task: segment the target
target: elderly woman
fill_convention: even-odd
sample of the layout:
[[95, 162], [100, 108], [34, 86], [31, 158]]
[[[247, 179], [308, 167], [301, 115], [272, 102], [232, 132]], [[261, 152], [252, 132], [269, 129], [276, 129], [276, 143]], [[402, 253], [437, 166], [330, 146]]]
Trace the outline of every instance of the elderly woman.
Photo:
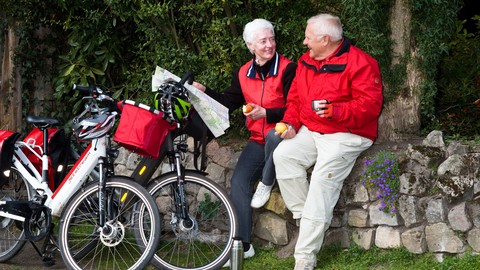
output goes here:
[[[256, 19], [246, 24], [244, 29], [243, 37], [247, 47], [254, 57], [234, 72], [231, 85], [221, 94], [196, 82], [193, 85], [224, 105], [232, 112], [245, 104], [250, 104], [253, 110], [243, 113], [246, 117], [246, 127], [250, 132], [249, 139], [239, 158], [231, 180], [231, 198], [238, 214], [240, 236], [244, 246], [244, 259], [254, 256], [255, 252], [251, 244], [252, 222], [252, 207], [258, 208], [263, 206], [268, 199], [275, 180], [275, 170], [272, 157], [273, 151], [282, 139], [274, 135], [275, 124], [281, 120], [284, 116], [287, 94], [295, 74], [296, 64], [277, 52], [273, 25], [265, 19]], [[257, 190], [252, 200], [254, 186], [258, 179], [263, 179], [257, 186]], [[229, 266], [229, 262], [224, 266]]]

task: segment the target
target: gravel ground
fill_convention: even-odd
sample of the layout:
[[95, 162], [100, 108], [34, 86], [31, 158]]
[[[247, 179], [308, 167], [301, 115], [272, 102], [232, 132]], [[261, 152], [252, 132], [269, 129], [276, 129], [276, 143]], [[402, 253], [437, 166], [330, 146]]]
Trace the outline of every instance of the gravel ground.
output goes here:
[[[14, 257], [9, 261], [5, 263], [0, 263], [0, 270], [17, 270], [21, 269], [38, 270], [47, 270], [62, 269], [66, 269], [59, 252], [55, 252], [55, 265], [49, 267], [45, 266], [40, 255], [38, 254], [30, 243], [26, 243], [22, 250]], [[37, 244], [40, 249], [42, 244]]]

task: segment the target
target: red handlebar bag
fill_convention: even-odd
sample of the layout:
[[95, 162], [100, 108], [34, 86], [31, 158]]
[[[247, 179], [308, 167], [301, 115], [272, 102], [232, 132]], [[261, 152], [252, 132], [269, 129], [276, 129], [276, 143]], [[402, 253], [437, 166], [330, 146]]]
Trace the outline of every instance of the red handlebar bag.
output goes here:
[[13, 132], [6, 130], [0, 130], [0, 187], [8, 182], [8, 177], [4, 173], [4, 171], [9, 170], [12, 164], [12, 159], [14, 150], [14, 146], [15, 142], [21, 134], [19, 133]]
[[150, 157], [157, 159], [162, 145], [169, 131], [175, 129], [175, 126], [167, 122], [163, 117], [163, 113], [146, 105], [129, 100], [125, 100], [119, 107], [122, 111], [119, 124], [116, 131], [113, 139], [120, 145], [129, 150], [140, 155]]

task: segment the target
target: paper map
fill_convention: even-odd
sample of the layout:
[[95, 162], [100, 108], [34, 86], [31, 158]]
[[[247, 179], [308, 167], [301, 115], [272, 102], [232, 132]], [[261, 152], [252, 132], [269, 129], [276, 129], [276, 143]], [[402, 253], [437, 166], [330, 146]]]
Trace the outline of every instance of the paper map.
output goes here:
[[[202, 119], [216, 138], [224, 134], [226, 129], [230, 127], [229, 120], [228, 108], [227, 108], [203, 92], [189, 84], [185, 83], [184, 85], [189, 92], [191, 101], [191, 103]], [[152, 92], [156, 92], [159, 86], [164, 82], [172, 80], [178, 82], [182, 79], [181, 78], [165, 69], [157, 66], [154, 75], [152, 75]]]

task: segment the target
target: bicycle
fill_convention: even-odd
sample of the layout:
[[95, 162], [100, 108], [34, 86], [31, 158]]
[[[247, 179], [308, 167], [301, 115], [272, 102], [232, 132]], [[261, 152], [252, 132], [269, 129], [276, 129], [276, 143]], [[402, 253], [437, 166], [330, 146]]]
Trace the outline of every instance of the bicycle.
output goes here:
[[[203, 155], [205, 151], [207, 128], [197, 114], [192, 116], [192, 108], [183, 104], [188, 109], [183, 112], [189, 116], [181, 119], [177, 116], [181, 114], [171, 110], [176, 106], [174, 99], [180, 98], [188, 103], [187, 91], [183, 85], [186, 81], [193, 82], [193, 74], [187, 73], [178, 83], [172, 82], [163, 83], [162, 99], [157, 107], [163, 114], [164, 133], [160, 136], [165, 138], [155, 157], [143, 153], [137, 144], [131, 142], [127, 143], [120, 138], [113, 138], [120, 144], [134, 151], [140, 152], [143, 156], [131, 176], [137, 182], [146, 187], [149, 192], [157, 201], [162, 221], [162, 232], [158, 249], [151, 263], [160, 269], [179, 270], [194, 269], [198, 270], [217, 269], [221, 268], [230, 257], [230, 252], [234, 239], [237, 235], [238, 227], [235, 210], [226, 191], [218, 184], [206, 176], [203, 158], [201, 169], [191, 170], [184, 167], [182, 159], [188, 150], [187, 139], [189, 135], [194, 135], [200, 144], [194, 146], [198, 150], [203, 145]], [[170, 170], [151, 180], [153, 175], [166, 157]], [[198, 130], [198, 134], [191, 133]], [[124, 123], [132, 123], [131, 120]]]
[[[19, 134], [10, 132], [2, 144], [0, 182], [4, 184], [0, 192], [0, 262], [6, 261], [16, 255], [28, 240], [34, 247], [41, 256], [46, 265], [54, 265], [53, 252], [59, 250], [68, 269], [82, 269], [89, 268], [142, 269], [147, 266], [154, 255], [159, 241], [160, 217], [156, 203], [143, 186], [126, 177], [112, 175], [109, 164], [116, 153], [111, 149], [108, 131], [113, 127], [117, 113], [111, 108], [101, 108], [97, 105], [102, 102], [110, 103], [114, 101], [98, 87], [73, 87], [81, 93], [87, 95], [85, 109], [80, 115], [74, 118], [79, 138], [91, 142], [56, 189], [52, 190], [48, 184], [49, 144], [48, 146], [49, 129], [59, 125], [59, 121], [55, 119], [29, 116], [25, 119], [43, 133], [43, 144], [32, 141], [18, 141]], [[32, 154], [41, 160], [41, 168], [36, 167], [26, 154]], [[85, 183], [90, 173], [98, 169], [98, 179], [90, 183]], [[58, 217], [59, 230], [57, 239], [53, 232], [53, 217]], [[42, 250], [38, 249], [34, 242], [44, 239]]]

